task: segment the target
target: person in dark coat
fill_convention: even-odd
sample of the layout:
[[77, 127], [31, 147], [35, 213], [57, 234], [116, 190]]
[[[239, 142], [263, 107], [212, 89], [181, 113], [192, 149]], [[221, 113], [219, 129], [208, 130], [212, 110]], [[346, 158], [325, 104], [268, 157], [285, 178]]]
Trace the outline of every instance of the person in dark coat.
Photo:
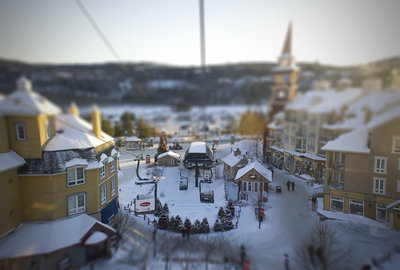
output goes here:
[[288, 180], [286, 184], [287, 186], [288, 192], [290, 189], [290, 183], [292, 183]]
[[293, 192], [294, 190], [294, 188], [295, 184], [293, 180], [291, 183], [292, 189]]

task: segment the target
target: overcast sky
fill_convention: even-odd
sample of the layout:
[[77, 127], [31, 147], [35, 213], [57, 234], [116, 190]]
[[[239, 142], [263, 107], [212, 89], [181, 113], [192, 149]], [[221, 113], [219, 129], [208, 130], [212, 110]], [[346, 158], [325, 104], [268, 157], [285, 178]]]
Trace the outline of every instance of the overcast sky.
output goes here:
[[[317, 61], [328, 64], [343, 65], [364, 63], [388, 57], [400, 55], [400, 0], [205, 0], [206, 42], [206, 63], [211, 64], [246, 62], [275, 61], [281, 50], [289, 21], [293, 20], [293, 52], [298, 61]], [[132, 62], [147, 61], [176, 65], [195, 66], [200, 65], [198, 0], [81, 0], [123, 60]], [[14, 59], [37, 63], [82, 63], [107, 62], [116, 60], [101, 40], [77, 5], [75, 0], [0, 0], [0, 58]]]

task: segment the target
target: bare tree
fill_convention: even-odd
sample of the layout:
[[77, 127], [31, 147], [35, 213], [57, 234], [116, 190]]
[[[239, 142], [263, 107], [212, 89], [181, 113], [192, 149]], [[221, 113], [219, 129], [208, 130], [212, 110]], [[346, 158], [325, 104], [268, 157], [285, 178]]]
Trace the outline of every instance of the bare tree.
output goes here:
[[346, 261], [350, 255], [350, 251], [343, 248], [338, 238], [334, 229], [330, 228], [326, 222], [319, 221], [308, 237], [299, 245], [295, 251], [295, 259], [300, 269], [315, 270], [347, 269], [346, 266]]
[[114, 226], [117, 231], [119, 239], [123, 238], [126, 233], [135, 223], [134, 219], [133, 219], [128, 210], [126, 210], [119, 208], [119, 213], [115, 218], [115, 226]]

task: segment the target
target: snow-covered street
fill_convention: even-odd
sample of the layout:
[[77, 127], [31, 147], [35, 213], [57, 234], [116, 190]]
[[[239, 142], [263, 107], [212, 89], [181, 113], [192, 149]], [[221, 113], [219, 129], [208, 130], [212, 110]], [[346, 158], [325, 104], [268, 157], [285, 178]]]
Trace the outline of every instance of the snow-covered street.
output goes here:
[[[250, 199], [242, 204], [238, 228], [224, 232], [211, 232], [208, 236], [211, 242], [221, 236], [237, 247], [244, 243], [252, 269], [285, 269], [284, 262], [284, 253], [289, 254], [290, 269], [298, 269], [296, 250], [311, 234], [315, 233], [315, 227], [320, 218], [317, 213], [312, 211], [310, 196], [314, 189], [307, 182], [285, 171], [274, 169], [273, 181], [269, 186], [268, 200], [265, 211], [266, 218], [259, 230], [259, 225], [255, 215], [253, 203]], [[400, 233], [387, 227], [383, 224], [360, 216], [358, 221], [350, 221], [349, 216], [330, 212], [330, 218], [325, 222], [336, 231], [337, 240], [345, 250], [349, 251], [346, 265], [351, 269], [360, 269], [362, 265], [371, 264], [371, 259], [381, 257], [400, 242]], [[219, 179], [214, 179], [215, 203], [200, 203], [198, 191], [194, 184], [193, 170], [188, 172], [189, 176], [189, 189], [183, 191], [178, 188], [180, 175], [178, 167], [165, 167], [158, 186], [158, 195], [162, 203], [168, 203], [170, 211], [169, 216], [180, 215], [182, 219], [189, 218], [193, 222], [204, 217], [208, 219], [211, 229], [217, 216], [218, 208], [226, 205], [224, 187], [224, 181], [220, 172]], [[151, 189], [151, 185], [135, 186], [136, 176], [136, 162], [133, 155], [122, 153], [120, 159], [120, 168], [122, 172], [119, 179], [119, 191], [121, 208], [128, 205], [139, 194], [146, 193]], [[136, 249], [135, 254], [146, 255], [138, 249], [137, 241], [148, 248], [152, 246], [150, 238], [152, 225], [147, 225], [142, 216], [134, 217], [137, 222], [125, 241], [130, 242], [131, 249]], [[125, 249], [118, 251], [111, 260], [98, 264], [105, 267], [112, 261], [124, 269], [119, 263], [131, 253]], [[221, 158], [227, 155], [235, 146], [226, 144], [218, 147], [215, 158]], [[399, 262], [400, 258], [397, 256], [385, 263], [383, 269], [392, 269], [395, 264]], [[153, 260], [148, 264], [146, 269], [158, 269], [163, 262]], [[140, 175], [146, 176], [149, 169], [142, 163], [140, 167]], [[294, 190], [287, 190], [286, 184], [287, 180], [295, 182]], [[142, 153], [154, 155], [156, 148], [151, 148]], [[171, 269], [182, 269], [180, 264], [170, 264]], [[276, 194], [276, 186], [281, 186], [282, 192]], [[183, 156], [186, 147], [178, 153]], [[173, 232], [162, 232], [173, 235], [178, 235]], [[152, 220], [154, 215], [148, 215]], [[236, 211], [240, 208], [236, 205]]]

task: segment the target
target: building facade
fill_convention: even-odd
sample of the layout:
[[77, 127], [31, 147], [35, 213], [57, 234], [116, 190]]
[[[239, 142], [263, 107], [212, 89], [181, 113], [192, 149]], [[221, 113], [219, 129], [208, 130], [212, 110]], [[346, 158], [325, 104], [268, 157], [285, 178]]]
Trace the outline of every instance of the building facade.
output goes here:
[[99, 110], [95, 107], [92, 113], [92, 125], [79, 117], [77, 108], [73, 106], [69, 114], [61, 114], [61, 110], [47, 99], [34, 92], [29, 80], [23, 77], [17, 81], [17, 90], [0, 100], [0, 123], [2, 127], [0, 134], [0, 163], [7, 164], [0, 171], [0, 181], [2, 196], [1, 204], [2, 218], [0, 222], [0, 235], [17, 226], [20, 222], [46, 220], [54, 220], [82, 213], [86, 213], [105, 223], [112, 223], [112, 219], [118, 213], [118, 154], [115, 148], [113, 138], [101, 131], [101, 118]]

